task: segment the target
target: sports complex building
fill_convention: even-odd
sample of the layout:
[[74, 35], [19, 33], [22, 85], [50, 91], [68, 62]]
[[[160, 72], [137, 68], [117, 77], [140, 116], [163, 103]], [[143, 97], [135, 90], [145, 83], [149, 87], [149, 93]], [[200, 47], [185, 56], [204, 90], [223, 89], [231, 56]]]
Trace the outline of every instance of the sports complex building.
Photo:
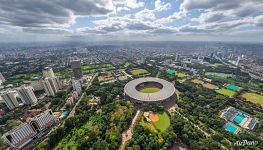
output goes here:
[[175, 100], [176, 99], [175, 88], [173, 84], [165, 80], [159, 78], [147, 77], [145, 78], [139, 78], [131, 81], [125, 85], [124, 90], [125, 99], [129, 100], [135, 103], [141, 104], [158, 103], [163, 103], [169, 101]]

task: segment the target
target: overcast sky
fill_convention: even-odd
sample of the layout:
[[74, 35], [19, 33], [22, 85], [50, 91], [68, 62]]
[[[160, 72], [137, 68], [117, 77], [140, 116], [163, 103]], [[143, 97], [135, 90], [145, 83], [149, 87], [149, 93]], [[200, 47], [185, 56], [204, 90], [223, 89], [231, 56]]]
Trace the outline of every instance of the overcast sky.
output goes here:
[[0, 42], [19, 41], [25, 42], [30, 41], [53, 41], [74, 40], [97, 41], [116, 41], [120, 40], [143, 41], [202, 41], [246, 41], [263, 42], [263, 0], [0, 0]]

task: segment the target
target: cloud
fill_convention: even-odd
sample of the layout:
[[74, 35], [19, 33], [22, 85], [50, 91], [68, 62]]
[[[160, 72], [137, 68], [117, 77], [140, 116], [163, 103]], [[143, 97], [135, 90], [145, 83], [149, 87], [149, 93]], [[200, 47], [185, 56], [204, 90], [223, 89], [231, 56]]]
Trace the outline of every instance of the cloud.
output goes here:
[[171, 8], [171, 4], [169, 3], [165, 3], [160, 0], [156, 0], [155, 3], [155, 11], [160, 11], [167, 10]]
[[200, 9], [213, 11], [216, 12], [216, 11], [223, 12], [226, 14], [241, 17], [245, 17], [255, 13], [263, 12], [262, 8], [263, 4], [263, 1], [261, 0], [247, 0], [243, 1], [237, 0], [194, 0], [186, 0], [180, 5], [180, 9], [183, 11], [188, 11], [196, 9]]
[[75, 22], [76, 15], [77, 16], [100, 15], [110, 13], [115, 8], [112, 4], [111, 0], [95, 0], [97, 1], [89, 0], [77, 0], [74, 2], [67, 0], [39, 0], [35, 1], [29, 0], [2, 0], [0, 6], [0, 24], [5, 25], [11, 26], [15, 26], [32, 29], [33, 28], [66, 28]]
[[143, 20], [155, 20], [156, 16], [155, 18], [155, 15], [153, 11], [146, 8], [144, 9], [143, 10], [138, 12], [134, 15], [136, 19]]
[[150, 30], [155, 28], [155, 27], [148, 25], [147, 25], [143, 23], [132, 23], [130, 24], [126, 24], [128, 25], [124, 28], [131, 30]]
[[116, 5], [121, 5], [125, 6], [129, 8], [135, 9], [136, 8], [144, 7], [145, 3], [143, 2], [138, 1], [140, 0], [113, 0], [113, 3]]

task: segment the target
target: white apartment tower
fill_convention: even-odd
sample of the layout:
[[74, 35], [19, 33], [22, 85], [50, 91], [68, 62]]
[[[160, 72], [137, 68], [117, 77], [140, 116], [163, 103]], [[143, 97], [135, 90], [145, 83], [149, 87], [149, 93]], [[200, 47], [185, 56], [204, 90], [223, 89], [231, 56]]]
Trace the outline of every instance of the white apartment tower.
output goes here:
[[55, 96], [55, 95], [58, 91], [59, 90], [58, 87], [57, 82], [55, 78], [46, 78], [41, 81], [45, 91], [48, 96]]
[[52, 68], [48, 67], [45, 67], [42, 71], [44, 78], [55, 78], [56, 77], [54, 73]]
[[2, 93], [1, 96], [5, 103], [7, 107], [11, 110], [17, 107], [19, 107], [19, 103], [17, 99], [17, 92], [15, 91], [6, 91]]
[[1, 85], [6, 81], [4, 77], [1, 73], [0, 71], [0, 85]]
[[24, 104], [29, 105], [31, 105], [37, 103], [37, 99], [33, 91], [33, 87], [31, 86], [26, 86], [25, 85], [21, 86], [21, 87], [17, 89], [17, 91], [20, 97]]

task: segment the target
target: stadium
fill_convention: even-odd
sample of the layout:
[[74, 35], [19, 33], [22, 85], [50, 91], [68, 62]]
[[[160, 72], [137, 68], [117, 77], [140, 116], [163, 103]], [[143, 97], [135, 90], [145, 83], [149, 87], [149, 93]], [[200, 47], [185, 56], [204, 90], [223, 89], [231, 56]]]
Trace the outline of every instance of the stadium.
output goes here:
[[176, 99], [175, 88], [173, 84], [165, 80], [157, 78], [148, 77], [146, 78], [142, 78], [136, 79], [131, 81], [125, 85], [124, 90], [125, 99], [129, 100], [135, 103], [141, 104], [156, 103], [163, 103], [169, 101], [175, 100]]

